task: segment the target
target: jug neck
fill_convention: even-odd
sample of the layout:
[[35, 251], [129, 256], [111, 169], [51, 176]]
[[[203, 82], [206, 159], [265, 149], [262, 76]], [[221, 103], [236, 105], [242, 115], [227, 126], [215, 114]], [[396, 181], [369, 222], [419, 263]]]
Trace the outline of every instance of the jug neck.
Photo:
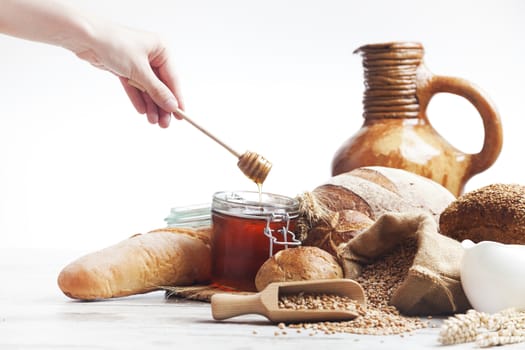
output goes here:
[[422, 61], [424, 50], [422, 44], [409, 42], [394, 42], [390, 43], [365, 45], [353, 52], [361, 54], [363, 61], [365, 90], [363, 100], [363, 117], [367, 119], [392, 118], [417, 118], [419, 114], [419, 105], [416, 93], [416, 72]]

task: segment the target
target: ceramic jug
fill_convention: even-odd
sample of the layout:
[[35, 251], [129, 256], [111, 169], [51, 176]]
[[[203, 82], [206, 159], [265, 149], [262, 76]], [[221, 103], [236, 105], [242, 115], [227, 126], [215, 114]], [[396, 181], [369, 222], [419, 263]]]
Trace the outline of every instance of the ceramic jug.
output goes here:
[[[478, 88], [466, 80], [459, 78], [435, 75], [426, 68], [423, 62], [424, 48], [420, 43], [404, 42], [365, 45], [355, 51], [363, 56], [365, 87], [363, 102], [364, 122], [360, 130], [344, 143], [336, 153], [332, 163], [332, 176], [360, 167], [376, 165], [404, 169], [429, 178], [441, 184], [457, 196], [461, 194], [467, 181], [474, 175], [487, 169], [495, 162], [501, 151], [503, 135], [500, 118], [495, 107], [488, 97]], [[477, 109], [483, 121], [484, 133], [483, 147], [479, 153], [473, 154], [464, 153], [449, 144], [432, 126], [427, 117], [426, 111], [430, 100], [436, 93], [451, 93], [464, 97]]]

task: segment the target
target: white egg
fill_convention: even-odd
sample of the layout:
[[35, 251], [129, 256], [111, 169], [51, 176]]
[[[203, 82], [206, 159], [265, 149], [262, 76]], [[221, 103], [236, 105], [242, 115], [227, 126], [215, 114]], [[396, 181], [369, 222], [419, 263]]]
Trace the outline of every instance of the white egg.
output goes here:
[[462, 286], [467, 297], [474, 309], [484, 312], [491, 313], [497, 312], [507, 308], [514, 307], [520, 309], [525, 309], [525, 245], [510, 245], [489, 241], [485, 241], [475, 244], [470, 239], [462, 242], [465, 252], [461, 264], [460, 270]]

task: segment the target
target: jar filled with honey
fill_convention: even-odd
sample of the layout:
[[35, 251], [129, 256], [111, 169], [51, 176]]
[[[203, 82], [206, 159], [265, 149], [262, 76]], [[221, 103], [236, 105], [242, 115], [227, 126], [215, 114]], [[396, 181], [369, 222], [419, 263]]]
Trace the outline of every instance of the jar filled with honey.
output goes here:
[[211, 245], [212, 257], [212, 282], [220, 287], [230, 288], [245, 291], [256, 291], [255, 284], [255, 277], [262, 264], [270, 257], [278, 251], [290, 247], [300, 245], [293, 232], [299, 215], [299, 202], [295, 199], [280, 195], [247, 191], [239, 191], [237, 192], [218, 192], [214, 194], [212, 204], [212, 241]]

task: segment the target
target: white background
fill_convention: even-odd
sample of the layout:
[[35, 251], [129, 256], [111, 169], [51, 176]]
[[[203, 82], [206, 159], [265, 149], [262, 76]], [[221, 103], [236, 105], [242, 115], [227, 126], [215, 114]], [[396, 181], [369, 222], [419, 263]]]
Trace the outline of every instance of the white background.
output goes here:
[[[525, 2], [505, 0], [493, 1], [345, 1], [227, 0], [129, 1], [75, 0], [76, 5], [126, 25], [157, 32], [166, 38], [173, 49], [189, 115], [241, 152], [250, 149], [265, 156], [275, 164], [263, 190], [292, 196], [314, 188], [330, 177], [330, 163], [337, 148], [361, 126], [363, 75], [360, 57], [351, 53], [360, 45], [390, 41], [419, 41], [426, 47], [425, 64], [436, 74], [464, 77], [482, 88], [498, 106], [504, 126], [504, 148], [494, 167], [469, 181], [467, 191], [495, 182], [525, 183], [522, 161], [524, 108]], [[256, 186], [242, 175], [233, 156], [182, 121], [174, 121], [166, 131], [151, 125], [134, 111], [115, 76], [96, 69], [61, 48], [0, 36], [0, 245], [6, 247], [56, 247], [90, 251], [115, 243], [135, 233], [162, 227], [171, 207], [210, 201], [213, 192], [220, 190], [256, 190]], [[456, 147], [466, 152], [478, 152], [482, 146], [482, 122], [474, 108], [458, 96], [438, 95], [430, 104], [429, 117], [439, 132]]]

